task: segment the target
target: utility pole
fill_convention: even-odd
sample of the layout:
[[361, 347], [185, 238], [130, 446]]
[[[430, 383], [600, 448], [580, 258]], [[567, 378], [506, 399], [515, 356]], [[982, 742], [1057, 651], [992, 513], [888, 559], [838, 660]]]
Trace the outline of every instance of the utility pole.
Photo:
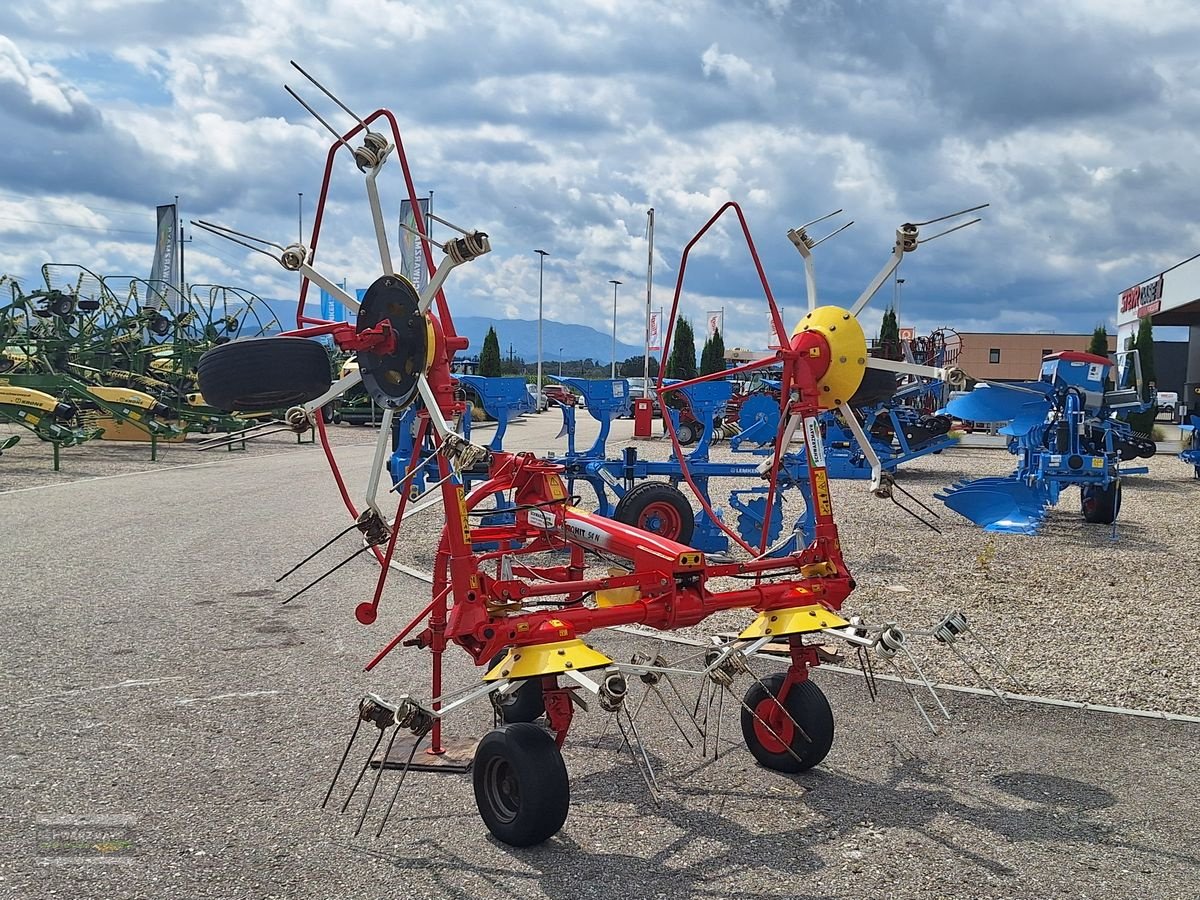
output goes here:
[[650, 208], [647, 213], [648, 217], [647, 233], [648, 237], [648, 255], [646, 301], [645, 345], [643, 384], [643, 398], [649, 398], [650, 394], [649, 386], [650, 330], [652, 294], [653, 266], [654, 220], [654, 209]]
[[538, 323], [537, 336], [537, 371], [535, 403], [536, 410], [540, 412], [544, 409], [542, 384], [543, 374], [543, 284], [544, 262], [545, 257], [549, 255], [547, 251], [540, 249], [533, 251], [539, 255]]

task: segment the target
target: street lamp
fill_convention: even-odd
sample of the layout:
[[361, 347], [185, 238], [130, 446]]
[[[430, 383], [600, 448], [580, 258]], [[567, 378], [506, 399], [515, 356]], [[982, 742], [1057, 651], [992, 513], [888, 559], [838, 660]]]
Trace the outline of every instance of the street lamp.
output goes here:
[[559, 361], [558, 359], [559, 367], [558, 375], [561, 380], [562, 375], [563, 355], [563, 348], [561, 346], [558, 350]]
[[535, 406], [538, 412], [544, 410], [542, 385], [543, 371], [543, 349], [542, 345], [543, 331], [543, 282], [544, 260], [548, 253], [543, 250], [539, 249], [534, 251], [539, 255], [539, 284], [538, 307], [537, 356], [537, 388], [535, 398]]
[[615, 380], [616, 376], [616, 336], [617, 314], [617, 287], [624, 282], [612, 278], [609, 283], [614, 285], [612, 344], [611, 378]]
[[905, 282], [905, 278], [896, 278], [895, 310], [897, 322], [897, 327], [899, 327], [900, 315], [900, 305], [902, 290], [902, 286]]

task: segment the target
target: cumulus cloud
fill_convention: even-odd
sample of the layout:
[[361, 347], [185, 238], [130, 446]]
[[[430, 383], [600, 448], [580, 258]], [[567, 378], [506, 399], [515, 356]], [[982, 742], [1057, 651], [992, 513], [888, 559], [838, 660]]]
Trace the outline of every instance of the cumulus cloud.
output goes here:
[[[1183, 0], [1147, 0], [1117, 5], [1088, 0], [1048, 5], [931, 0], [894, 5], [748, 0], [735, 8], [710, 0], [596, 0], [528, 6], [480, 0], [468, 18], [443, 5], [296, 0], [267, 5], [238, 0], [167, 4], [138, 0], [10, 0], [0, 12], [0, 270], [31, 279], [46, 259], [73, 260], [99, 270], [149, 271], [154, 206], [179, 194], [187, 217], [213, 219], [283, 243], [310, 226], [330, 136], [281, 89], [285, 82], [296, 88], [340, 131], [354, 123], [287, 64], [294, 57], [363, 116], [384, 105], [396, 112], [418, 193], [434, 192], [436, 209], [454, 222], [490, 232], [495, 253], [454, 274], [453, 308], [530, 319], [536, 315], [536, 247], [551, 250], [545, 277], [557, 317], [609, 330], [608, 279], [619, 278], [618, 337], [636, 344], [644, 324], [645, 213], [656, 208], [656, 305], [668, 304], [683, 246], [723, 201], [741, 201], [779, 301], [797, 313], [804, 295], [802, 262], [784, 236], [788, 227], [841, 207], [857, 224], [818, 250], [817, 269], [824, 301], [850, 303], [887, 257], [897, 225], [990, 200], [983, 224], [923, 247], [903, 263], [905, 324], [1011, 327], [1023, 314], [1031, 325], [1086, 330], [1112, 315], [1117, 290], [1195, 252], [1200, 232], [1192, 214], [1200, 197], [1200, 90], [1191, 78], [1200, 13]], [[696, 249], [685, 286], [696, 313], [724, 306], [729, 343], [762, 345], [762, 299], [739, 230], [724, 222]], [[318, 258], [334, 277], [362, 287], [380, 270], [359, 176], [342, 150], [330, 192]], [[263, 293], [294, 297], [295, 278], [263, 259], [197, 231], [188, 247], [189, 273], [206, 282], [238, 280]], [[391, 217], [403, 193], [394, 163], [379, 181]]]

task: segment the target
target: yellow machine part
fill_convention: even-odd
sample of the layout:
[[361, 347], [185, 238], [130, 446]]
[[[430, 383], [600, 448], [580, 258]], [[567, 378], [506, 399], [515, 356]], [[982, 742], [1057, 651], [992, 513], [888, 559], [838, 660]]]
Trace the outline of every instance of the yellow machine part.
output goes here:
[[107, 403], [120, 404], [146, 410], [153, 408], [157, 401], [151, 396], [142, 392], [128, 388], [104, 386], [88, 386], [87, 391]]
[[822, 606], [816, 604], [762, 612], [755, 621], [740, 634], [741, 639], [752, 639], [768, 636], [774, 637], [815, 632], [827, 628], [837, 628], [850, 624], [845, 619]]
[[822, 409], [832, 409], [842, 402], [848, 402], [862, 383], [868, 355], [865, 336], [859, 321], [847, 310], [834, 306], [822, 306], [808, 313], [794, 329], [793, 336], [806, 331], [814, 331], [822, 335], [828, 344], [831, 356], [828, 369], [818, 383], [821, 392], [819, 404]]
[[52, 413], [58, 406], [60, 402], [57, 398], [43, 392], [28, 388], [4, 384], [0, 384], [0, 404], [9, 405], [39, 410]]
[[561, 641], [511, 648], [503, 659], [484, 676], [485, 683], [503, 678], [518, 679], [557, 674], [570, 670], [579, 671], [607, 666], [612, 662], [611, 658], [592, 648], [579, 639]]
[[[150, 438], [149, 432], [129, 423], [116, 420], [111, 417], [100, 415], [96, 421], [96, 426], [104, 429], [104, 433], [99, 438], [104, 441], [127, 442], [149, 442]], [[172, 434], [161, 434], [157, 436], [157, 443], [182, 443], [186, 437], [186, 433]]]

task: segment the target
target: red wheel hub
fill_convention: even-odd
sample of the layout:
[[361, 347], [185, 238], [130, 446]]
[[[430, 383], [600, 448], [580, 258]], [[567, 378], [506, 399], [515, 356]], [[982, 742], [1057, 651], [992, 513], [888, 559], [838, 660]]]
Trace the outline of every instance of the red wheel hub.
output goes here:
[[678, 538], [682, 531], [682, 520], [677, 510], [667, 502], [650, 503], [642, 512], [637, 523], [638, 528], [673, 540]]
[[761, 746], [769, 752], [779, 754], [787, 753], [794, 740], [796, 728], [791, 717], [780, 703], [772, 696], [761, 700], [754, 709], [755, 718], [753, 726], [756, 737]]

